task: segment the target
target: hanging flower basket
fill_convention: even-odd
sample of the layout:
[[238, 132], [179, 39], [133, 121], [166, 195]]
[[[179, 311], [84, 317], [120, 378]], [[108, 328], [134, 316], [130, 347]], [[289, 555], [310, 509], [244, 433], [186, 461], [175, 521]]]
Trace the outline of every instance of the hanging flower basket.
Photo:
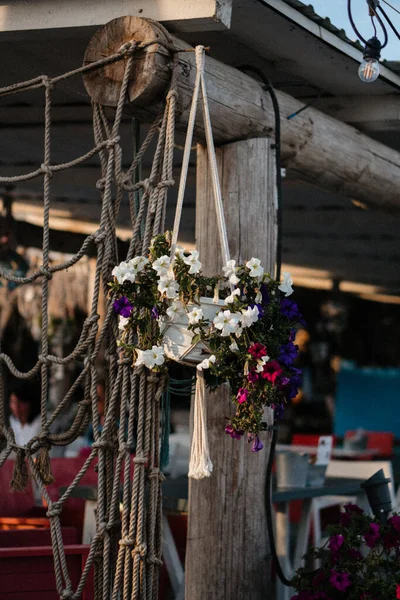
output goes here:
[[238, 440], [246, 433], [253, 442], [253, 451], [263, 448], [257, 434], [266, 427], [263, 416], [265, 406], [273, 407], [279, 413], [287, 401], [297, 395], [301, 371], [293, 366], [299, 350], [294, 343], [296, 325], [304, 321], [295, 303], [287, 297], [292, 293], [290, 274], [284, 274], [284, 281], [280, 283], [266, 274], [258, 259], [254, 258], [239, 266], [232, 259], [223, 269], [223, 274], [212, 277], [202, 276], [198, 252], [186, 253], [179, 248], [173, 261], [170, 257], [170, 235], [159, 235], [153, 240], [149, 257], [138, 256], [115, 267], [113, 271], [114, 281], [109, 284], [116, 297], [114, 308], [119, 316], [120, 346], [125, 356], [130, 356], [134, 366], [144, 365], [152, 370], [167, 370], [169, 359], [197, 365], [197, 370], [204, 376], [206, 385], [213, 388], [225, 381], [229, 382], [236, 413], [226, 426], [224, 431]]
[[[181, 312], [174, 323], [166, 322], [161, 329], [165, 356], [173, 360], [181, 362], [186, 362], [190, 364], [198, 364], [211, 355], [212, 351], [206, 341], [199, 338], [194, 331], [188, 329], [189, 323], [189, 317], [187, 312]], [[205, 297], [200, 297], [199, 301], [199, 305], [192, 305], [189, 309], [198, 308], [202, 313], [204, 319], [212, 323], [217, 314], [224, 305], [224, 301]]]

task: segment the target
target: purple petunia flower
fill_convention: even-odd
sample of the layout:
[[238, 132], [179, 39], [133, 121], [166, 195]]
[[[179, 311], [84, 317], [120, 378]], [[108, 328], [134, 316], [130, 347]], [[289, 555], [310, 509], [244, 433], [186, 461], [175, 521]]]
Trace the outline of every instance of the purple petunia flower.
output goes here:
[[284, 345], [279, 348], [279, 352], [278, 361], [288, 367], [291, 366], [294, 361], [297, 357], [298, 353], [298, 346], [292, 343], [294, 342], [290, 342]]
[[351, 579], [349, 574], [347, 573], [338, 572], [332, 569], [331, 571], [330, 580], [331, 585], [338, 590], [343, 592], [347, 590], [347, 588], [351, 586]]
[[306, 324], [303, 317], [299, 310], [299, 309], [296, 303], [287, 298], [282, 298], [280, 304], [280, 310], [281, 314], [304, 325]]
[[264, 317], [265, 313], [263, 306], [259, 303], [255, 304], [256, 303], [253, 303], [249, 305], [252, 310], [255, 307], [257, 307], [258, 311], [258, 319], [260, 319]]
[[153, 306], [152, 310], [151, 311], [151, 317], [154, 319], [158, 319], [159, 317], [159, 312], [157, 308], [157, 306]]
[[332, 552], [333, 553], [337, 553], [340, 549], [343, 544], [345, 539], [343, 535], [338, 534], [330, 537], [329, 542], [329, 547]]
[[256, 435], [254, 439], [251, 451], [254, 452], [259, 452], [263, 447], [263, 445], [261, 441], [257, 435]]
[[294, 367], [291, 367], [292, 374], [290, 378], [284, 376], [280, 377], [278, 384], [282, 392], [284, 393], [288, 401], [296, 397], [298, 393], [298, 388], [301, 383], [301, 378], [302, 370]]
[[259, 378], [259, 376], [255, 369], [253, 369], [248, 373], [247, 378], [250, 383], [255, 383]]
[[133, 308], [133, 306], [129, 300], [126, 296], [121, 296], [120, 298], [113, 303], [113, 308], [115, 312], [123, 317], [127, 318], [131, 315]]
[[244, 431], [240, 430], [236, 430], [231, 424], [228, 424], [225, 428], [225, 432], [233, 438], [238, 440], [244, 435]]
[[375, 547], [378, 542], [380, 538], [380, 536], [379, 532], [380, 528], [379, 524], [375, 523], [371, 523], [369, 527], [369, 531], [363, 535], [367, 546], [371, 548]]

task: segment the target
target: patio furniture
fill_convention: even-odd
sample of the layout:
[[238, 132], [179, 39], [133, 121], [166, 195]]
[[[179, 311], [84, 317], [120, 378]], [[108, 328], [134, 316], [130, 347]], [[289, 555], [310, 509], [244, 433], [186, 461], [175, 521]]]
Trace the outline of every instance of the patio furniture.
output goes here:
[[[375, 456], [379, 456], [379, 450], [373, 448], [366, 450], [356, 450], [341, 448], [333, 447], [332, 452], [332, 456], [335, 458], [346, 458], [350, 459], [361, 458], [365, 459], [371, 457], [371, 455]], [[302, 445], [288, 444], [276, 444], [276, 451], [289, 451], [302, 453], [317, 454], [317, 446]]]
[[[365, 505], [365, 495], [360, 485], [365, 480], [354, 478], [327, 477], [323, 486], [319, 487], [284, 488], [276, 489], [272, 494], [272, 502], [277, 505], [275, 509], [276, 517], [276, 549], [279, 560], [286, 577], [290, 579], [295, 571], [301, 564], [302, 559], [308, 545], [308, 536], [312, 514], [312, 502], [317, 498], [335, 495], [356, 497], [358, 505]], [[289, 511], [290, 503], [296, 500], [302, 500], [302, 509], [299, 529], [297, 533], [293, 559], [290, 556], [290, 520]], [[276, 600], [289, 600], [295, 592], [278, 580]]]
[[[379, 470], [383, 469], [385, 476], [391, 479], [389, 486], [393, 510], [397, 506], [392, 465], [390, 461], [349, 461], [331, 460], [327, 468], [327, 477], [339, 477], [345, 479], [352, 479], [361, 477], [367, 479]], [[347, 494], [344, 496], [338, 496], [334, 495], [327, 497], [320, 497], [313, 500], [312, 507], [312, 520], [310, 524], [310, 529], [312, 523], [313, 538], [313, 542], [316, 547], [321, 546], [323, 542], [321, 527], [321, 510], [334, 506], [340, 506], [351, 501], [356, 502], [357, 497], [349, 498]], [[367, 505], [367, 510], [370, 510]]]
[[[391, 458], [393, 454], [394, 436], [393, 432], [384, 432], [366, 431], [362, 433], [364, 433], [367, 439], [366, 450], [372, 450], [370, 449], [379, 450], [378, 454], [379, 458]], [[353, 437], [356, 432], [354, 431], [346, 431], [344, 438], [345, 441], [350, 438]]]

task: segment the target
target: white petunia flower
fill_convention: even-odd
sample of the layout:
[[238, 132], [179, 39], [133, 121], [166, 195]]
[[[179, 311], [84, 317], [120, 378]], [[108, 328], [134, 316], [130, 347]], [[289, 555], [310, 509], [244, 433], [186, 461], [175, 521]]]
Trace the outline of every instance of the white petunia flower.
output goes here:
[[179, 300], [175, 300], [167, 310], [166, 313], [172, 322], [178, 321], [179, 317], [180, 317], [185, 315], [186, 313], [183, 303]]
[[148, 368], [152, 369], [156, 366], [160, 366], [165, 362], [164, 351], [162, 347], [157, 346], [153, 346], [151, 350], [147, 350], [143, 351], [138, 349], [136, 350], [137, 354], [137, 359], [134, 366], [139, 366], [143, 364]]
[[216, 362], [216, 358], [215, 355], [211, 355], [210, 357], [205, 359], [200, 363], [197, 365], [197, 369], [200, 371], [202, 371], [204, 369], [208, 369], [210, 368], [210, 364], [214, 364]]
[[183, 260], [186, 265], [190, 266], [189, 274], [196, 274], [200, 271], [202, 264], [198, 259], [199, 255], [199, 251], [192, 251], [192, 252], [188, 257], [184, 257]]
[[283, 275], [283, 281], [279, 287], [277, 288], [284, 293], [286, 297], [292, 294], [293, 293], [293, 289], [292, 287], [293, 281], [289, 272], [284, 272]]
[[177, 296], [179, 288], [179, 284], [173, 279], [168, 277], [161, 277], [159, 281], [157, 289], [161, 294], [165, 294], [168, 299], [175, 299]]
[[258, 304], [262, 302], [262, 294], [260, 290], [258, 290], [258, 291], [255, 298], [255, 303]]
[[263, 371], [264, 367], [264, 366], [270, 359], [270, 357], [268, 356], [264, 356], [260, 358], [262, 359], [258, 359], [257, 362], [256, 372], [260, 373], [261, 372]]
[[114, 267], [112, 274], [117, 280], [119, 284], [123, 284], [125, 281], [129, 281], [134, 282], [137, 274], [137, 272], [128, 262], [122, 261], [119, 265]]
[[257, 306], [252, 307], [248, 306], [247, 309], [242, 309], [241, 324], [243, 328], [247, 327], [251, 327], [252, 324], [258, 321], [259, 310]]
[[190, 325], [198, 324], [199, 322], [203, 317], [203, 312], [201, 308], [194, 307], [188, 314], [188, 320]]
[[240, 296], [240, 291], [237, 287], [225, 300], [224, 303], [226, 304], [230, 304], [234, 302], [235, 296]]
[[149, 263], [149, 259], [143, 256], [137, 256], [130, 260], [128, 264], [130, 264], [138, 273], [142, 271], [147, 264]]
[[213, 321], [214, 325], [217, 329], [221, 330], [222, 337], [228, 337], [231, 333], [235, 333], [238, 329], [241, 316], [240, 313], [232, 313], [228, 310], [220, 311]]
[[175, 255], [182, 259], [182, 261], [185, 257], [185, 248], [179, 245], [177, 245], [175, 251]]
[[128, 323], [129, 319], [129, 317], [124, 317], [121, 315], [119, 315], [118, 328], [120, 331], [124, 331]]
[[246, 263], [246, 267], [250, 270], [249, 276], [254, 278], [263, 276], [264, 270], [262, 266], [261, 268], [260, 262], [262, 262], [258, 259], [253, 257], [251, 260]]
[[161, 277], [165, 277], [168, 273], [168, 272], [170, 265], [170, 260], [169, 256], [165, 255], [163, 255], [152, 264], [152, 268], [156, 271], [158, 276]]
[[234, 341], [230, 344], [229, 348], [232, 352], [236, 352], [239, 351], [239, 348], [236, 342], [237, 341]]
[[243, 331], [243, 327], [241, 327], [239, 326], [235, 332], [235, 336], [238, 338], [242, 335]]
[[232, 285], [236, 285], [240, 281], [238, 277], [236, 275], [237, 270], [238, 272], [238, 267], [234, 266], [236, 265], [236, 261], [234, 260], [229, 260], [226, 265], [226, 266], [222, 268], [224, 275], [229, 281]]

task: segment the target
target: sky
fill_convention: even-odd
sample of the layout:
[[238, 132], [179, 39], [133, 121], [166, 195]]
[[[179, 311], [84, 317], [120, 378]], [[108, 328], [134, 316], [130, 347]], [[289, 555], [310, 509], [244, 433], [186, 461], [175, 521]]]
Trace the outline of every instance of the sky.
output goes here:
[[[323, 17], [329, 17], [335, 26], [344, 29], [349, 39], [357, 39], [350, 24], [347, 13], [347, 0], [301, 0], [305, 5], [312, 4], [316, 13]], [[354, 22], [366, 40], [373, 36], [373, 29], [369, 15], [366, 0], [352, 0], [352, 11]], [[382, 50], [382, 58], [389, 60], [400, 60], [400, 41], [388, 25], [388, 45]], [[393, 10], [381, 0], [381, 5], [399, 32], [400, 32], [400, 15]], [[400, 11], [400, 0], [388, 0], [390, 4]], [[377, 23], [378, 33], [378, 38], [383, 42], [383, 36]]]

